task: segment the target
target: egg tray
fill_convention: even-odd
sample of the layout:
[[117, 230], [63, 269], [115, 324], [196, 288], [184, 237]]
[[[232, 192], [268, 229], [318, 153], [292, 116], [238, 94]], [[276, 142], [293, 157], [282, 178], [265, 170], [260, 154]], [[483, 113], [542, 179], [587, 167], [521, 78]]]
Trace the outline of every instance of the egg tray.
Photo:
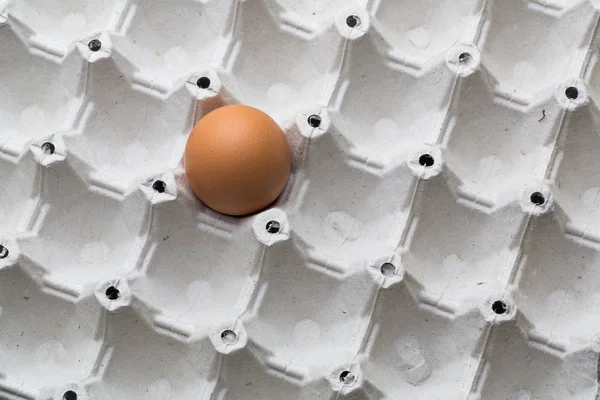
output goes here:
[[[598, 49], [599, 2], [590, 0], [176, 0], [60, 0], [0, 1], [0, 398], [41, 400], [168, 399], [464, 399], [597, 399], [599, 350], [600, 144]], [[219, 215], [200, 203], [188, 187], [180, 160], [190, 130], [201, 117], [222, 104], [246, 103], [266, 111], [284, 128], [293, 153], [292, 173], [285, 191], [271, 208], [247, 218]]]

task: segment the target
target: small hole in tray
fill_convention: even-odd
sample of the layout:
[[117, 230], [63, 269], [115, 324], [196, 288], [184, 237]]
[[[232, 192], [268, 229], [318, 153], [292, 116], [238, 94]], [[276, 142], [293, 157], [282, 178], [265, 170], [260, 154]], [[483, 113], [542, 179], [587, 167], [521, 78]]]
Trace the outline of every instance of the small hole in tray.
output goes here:
[[542, 193], [538, 192], [535, 192], [530, 195], [530, 201], [534, 204], [538, 206], [540, 206], [544, 204], [545, 203], [545, 199]]
[[568, 87], [565, 91], [565, 94], [567, 98], [573, 100], [578, 98], [579, 92], [578, 94], [578, 90], [576, 87], [570, 86], [572, 87]]
[[63, 395], [63, 400], [77, 400], [78, 397], [77, 396], [76, 392], [69, 390], [70, 391], [66, 391]]
[[166, 185], [164, 181], [160, 180], [156, 180], [153, 184], [152, 187], [156, 192], [160, 193], [164, 193], [166, 189]]
[[320, 126], [322, 119], [319, 115], [313, 114], [308, 117], [308, 123], [311, 127], [316, 128]]
[[458, 57], [459, 62], [464, 64], [469, 62], [473, 59], [472, 58], [471, 54], [467, 52], [462, 52]]
[[495, 300], [491, 307], [493, 312], [500, 315], [506, 313], [508, 308], [505, 302], [501, 301], [502, 300], [497, 300], [496, 302]]
[[5, 246], [1, 245], [0, 246], [0, 259], [3, 259], [8, 257], [9, 253], [9, 251]]
[[419, 157], [419, 163], [421, 166], [430, 167], [434, 165], [434, 158], [429, 154], [424, 154]]
[[40, 147], [43, 153], [47, 155], [49, 155], [54, 154], [55, 150], [55, 146], [53, 143], [49, 142], [44, 142]]
[[267, 222], [266, 227], [267, 232], [273, 234], [275, 234], [279, 232], [281, 227], [280, 223], [277, 221], [274, 220]]
[[231, 330], [224, 330], [221, 334], [221, 338], [224, 343], [231, 344], [236, 342], [237, 340], [237, 336], [235, 332]]
[[106, 290], [105, 295], [106, 293], [106, 297], [110, 300], [115, 300], [119, 298], [120, 292], [117, 288], [113, 286], [109, 286]]
[[347, 370], [341, 372], [339, 377], [340, 381], [341, 382], [345, 384], [350, 384], [355, 381], [355, 376], [353, 375], [351, 371]]
[[383, 275], [387, 277], [391, 277], [395, 275], [396, 275], [396, 268], [393, 263], [388, 262], [381, 264], [380, 270]]
[[348, 25], [351, 28], [359, 27], [361, 22], [359, 17], [355, 15], [351, 15], [347, 17], [346, 21], [347, 27]]
[[207, 77], [199, 77], [197, 81], [197, 86], [202, 89], [206, 89], [210, 87], [211, 82], [209, 78]]
[[102, 47], [102, 43], [101, 41], [97, 39], [93, 39], [88, 43], [88, 47], [91, 51], [95, 52], [99, 51]]

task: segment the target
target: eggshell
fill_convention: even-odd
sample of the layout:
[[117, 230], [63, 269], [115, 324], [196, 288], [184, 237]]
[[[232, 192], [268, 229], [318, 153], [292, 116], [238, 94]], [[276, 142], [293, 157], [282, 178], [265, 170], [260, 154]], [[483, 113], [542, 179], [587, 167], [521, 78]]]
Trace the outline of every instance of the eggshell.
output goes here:
[[184, 164], [187, 178], [192, 189], [199, 199], [209, 207], [221, 213], [238, 216], [245, 215], [261, 210], [270, 204], [280, 195], [286, 184], [291, 168], [291, 154], [285, 135], [277, 123], [265, 113], [255, 108], [243, 105], [231, 105], [219, 108], [209, 113], [200, 120], [193, 129], [187, 143], [184, 155]]

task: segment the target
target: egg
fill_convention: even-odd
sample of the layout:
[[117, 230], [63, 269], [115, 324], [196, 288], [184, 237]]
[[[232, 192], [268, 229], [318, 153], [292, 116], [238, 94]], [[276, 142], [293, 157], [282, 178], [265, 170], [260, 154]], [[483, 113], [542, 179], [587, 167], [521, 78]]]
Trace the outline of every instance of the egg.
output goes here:
[[186, 145], [184, 155], [184, 167], [189, 185], [200, 200], [209, 207], [221, 213], [236, 216], [246, 215], [261, 210], [275, 201], [284, 189], [291, 169], [291, 152], [284, 133], [277, 123], [265, 113], [255, 108], [244, 105], [231, 105], [217, 108], [200, 119], [191, 132]]

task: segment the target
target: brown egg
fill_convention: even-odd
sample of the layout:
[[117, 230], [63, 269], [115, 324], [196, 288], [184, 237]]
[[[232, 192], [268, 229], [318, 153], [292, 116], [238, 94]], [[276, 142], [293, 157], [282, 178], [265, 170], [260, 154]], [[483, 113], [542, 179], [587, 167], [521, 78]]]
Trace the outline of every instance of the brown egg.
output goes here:
[[184, 156], [184, 164], [187, 178], [192, 189], [200, 200], [209, 207], [221, 213], [238, 216], [249, 214], [261, 210], [270, 204], [280, 195], [286, 184], [291, 169], [291, 154], [285, 135], [277, 123], [265, 113], [255, 108], [242, 105], [231, 105], [219, 108], [209, 113], [200, 120], [193, 129], [186, 146]]

